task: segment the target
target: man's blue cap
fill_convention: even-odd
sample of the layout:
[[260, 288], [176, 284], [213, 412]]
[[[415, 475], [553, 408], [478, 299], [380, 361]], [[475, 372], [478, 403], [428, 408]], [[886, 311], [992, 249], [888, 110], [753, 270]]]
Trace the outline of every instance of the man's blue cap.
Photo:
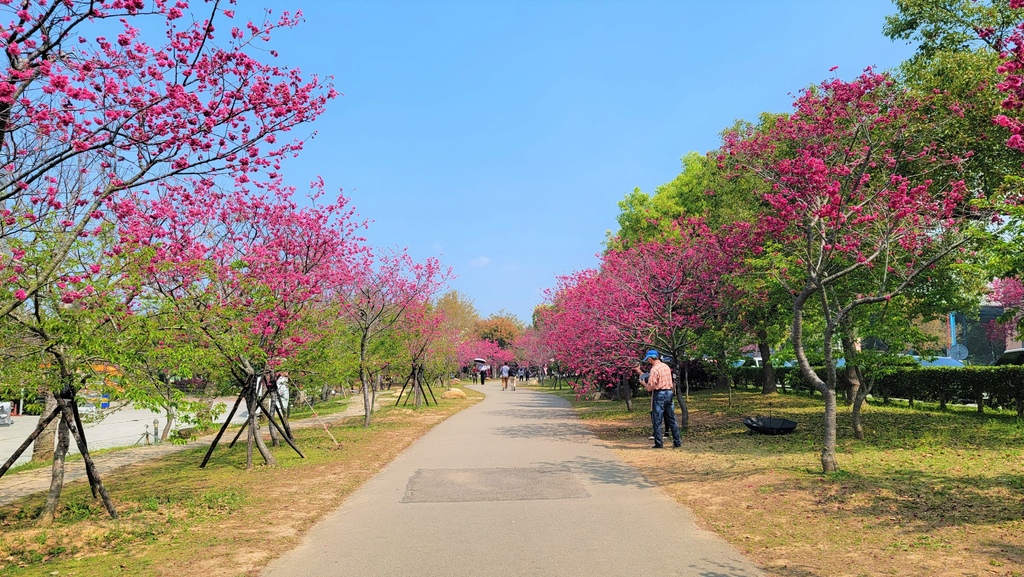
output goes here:
[[648, 350], [643, 360], [646, 361], [653, 358], [659, 358], [660, 356], [657, 350], [651, 349], [652, 350]]

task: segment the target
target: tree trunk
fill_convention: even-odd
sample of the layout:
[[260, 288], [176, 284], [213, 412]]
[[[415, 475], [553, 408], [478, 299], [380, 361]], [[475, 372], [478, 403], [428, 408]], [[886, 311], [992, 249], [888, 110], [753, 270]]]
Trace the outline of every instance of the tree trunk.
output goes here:
[[621, 395], [625, 401], [627, 412], [632, 412], [633, 408], [632, 391], [632, 387], [629, 373], [620, 374], [620, 381]]
[[858, 381], [862, 384], [858, 390], [853, 405], [851, 415], [853, 433], [855, 438], [863, 441], [864, 435], [862, 420], [862, 409], [867, 397], [872, 391], [875, 381], [875, 376], [866, 382], [863, 378], [863, 376], [858, 370]]
[[861, 387], [860, 375], [856, 368], [855, 358], [859, 348], [855, 331], [852, 322], [845, 320], [840, 323], [840, 333], [845, 362], [843, 374], [844, 396], [847, 405], [853, 404]]
[[[33, 447], [32, 462], [49, 462], [53, 460], [56, 436], [59, 418], [50, 422], [36, 438]], [[57, 402], [53, 393], [48, 390], [45, 393], [45, 407], [40, 419], [40, 421], [57, 409]]]
[[268, 466], [275, 466], [278, 464], [275, 458], [264, 442], [257, 428], [254, 432], [254, 436], [257, 448]]
[[370, 424], [371, 412], [370, 387], [370, 383], [361, 374], [360, 378], [361, 382], [361, 388], [364, 405], [364, 420], [363, 424], [364, 428], [368, 428]]
[[861, 417], [862, 413], [862, 408], [864, 400], [864, 396], [858, 394], [854, 399], [851, 414], [852, 429], [854, 437], [859, 440], [864, 440], [864, 435], [862, 421]]
[[370, 385], [366, 369], [366, 359], [367, 345], [366, 334], [364, 333], [360, 341], [359, 358], [359, 376], [364, 405], [364, 419], [363, 424], [364, 428], [368, 428], [370, 423], [372, 408]]
[[849, 406], [855, 403], [862, 387], [862, 385], [859, 372], [856, 367], [851, 364], [848, 360], [844, 370], [844, 384], [846, 401]]
[[256, 396], [256, 387], [252, 385], [246, 395], [246, 401], [249, 412], [249, 423], [247, 435], [246, 468], [253, 469], [253, 446], [255, 446], [267, 465], [272, 466], [278, 465], [276, 459], [269, 450], [263, 440], [259, 430], [258, 407], [258, 400]]
[[764, 380], [762, 388], [762, 395], [772, 394], [777, 392], [777, 377], [771, 362], [771, 349], [767, 341], [768, 338], [767, 331], [762, 329], [757, 331], [758, 345], [762, 360], [762, 372]]
[[678, 360], [676, 365], [677, 369], [673, 373], [673, 385], [676, 398], [677, 398], [680, 410], [680, 416], [678, 423], [680, 430], [688, 430], [689, 422], [689, 415], [687, 402], [689, 389], [688, 368], [688, 362], [682, 362], [683, 374], [680, 376], [678, 368], [680, 365]]
[[168, 407], [166, 411], [166, 422], [160, 437], [161, 441], [167, 441], [175, 419], [176, 417], [176, 409], [173, 407]]
[[55, 420], [58, 424], [57, 443], [53, 458], [51, 473], [51, 482], [46, 501], [42, 509], [38, 522], [39, 526], [47, 526], [51, 524], [55, 517], [57, 507], [63, 486], [65, 469], [65, 461], [70, 442], [70, 434], [68, 425], [63, 417]]
[[250, 410], [249, 417], [249, 426], [247, 427], [246, 460], [246, 469], [250, 471], [253, 467], [253, 452], [255, 424], [255, 417]]
[[[269, 430], [271, 441], [271, 446], [277, 447], [280, 446], [280, 441], [276, 429], [269, 421], [273, 417], [273, 413], [268, 413], [266, 416], [268, 420], [268, 430]], [[273, 394], [266, 399], [270, 401], [269, 406], [270, 411], [277, 411]]]
[[821, 456], [822, 470], [826, 473], [838, 471], [839, 467], [836, 458], [837, 414], [837, 407], [835, 391], [824, 386], [821, 391], [825, 400], [824, 437], [824, 442]]
[[684, 430], [688, 430], [689, 422], [689, 415], [687, 401], [685, 396], [681, 396], [677, 393], [680, 409], [680, 416], [679, 425], [680, 429]]
[[73, 393], [68, 400], [58, 400], [63, 420], [67, 423], [71, 434], [75, 441], [84, 462], [94, 498], [100, 498], [112, 519], [118, 519], [116, 510], [100, 478], [90, 454], [84, 434], [84, 430], [77, 412]]
[[[254, 410], [252, 413], [252, 420], [250, 428], [252, 434], [252, 438], [260, 454], [264, 459], [265, 463], [270, 466], [277, 466], [277, 461], [266, 445], [259, 430], [259, 424], [258, 413], [255, 409], [259, 406], [259, 402], [254, 390], [253, 397]], [[268, 413], [267, 418], [272, 418]], [[268, 427], [273, 427], [268, 422]]]
[[414, 406], [417, 410], [421, 407], [422, 401], [423, 384], [422, 373], [419, 367], [414, 366], [413, 369], [414, 401]]
[[[802, 318], [803, 306], [812, 293], [806, 292], [797, 295], [794, 301], [793, 310], [792, 339], [795, 355], [802, 374], [807, 382], [812, 384], [811, 393], [816, 389], [823, 395], [824, 403], [824, 430], [821, 460], [823, 472], [833, 472], [839, 469], [835, 453], [837, 429], [837, 412], [835, 390], [831, 387], [816, 374], [810, 365], [803, 346], [802, 333]], [[825, 341], [826, 365], [832, 362], [830, 339], [831, 335], [826, 330]], [[829, 369], [830, 379], [834, 382], [834, 365]]]

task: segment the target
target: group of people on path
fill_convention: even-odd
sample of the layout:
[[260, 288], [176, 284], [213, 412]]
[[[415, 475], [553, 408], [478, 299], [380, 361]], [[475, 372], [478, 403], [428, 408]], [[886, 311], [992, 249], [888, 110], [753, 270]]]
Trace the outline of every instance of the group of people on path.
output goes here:
[[[654, 444], [652, 448], [659, 449], [664, 448], [664, 433], [671, 433], [674, 448], [681, 447], [681, 436], [674, 409], [674, 386], [671, 369], [662, 359], [660, 353], [652, 348], [644, 356], [642, 363], [649, 365], [649, 372], [641, 374], [641, 381], [646, 389], [651, 395], [651, 414]], [[512, 370], [507, 362], [501, 365], [499, 372], [502, 383], [502, 390], [516, 391], [516, 379], [525, 380], [530, 377], [523, 367], [518, 368], [516, 375], [512, 375]], [[490, 370], [490, 365], [484, 365], [479, 368], [480, 384], [485, 384], [487, 374]], [[642, 368], [639, 364], [635, 371], [642, 373]]]
[[[510, 375], [511, 369], [507, 363], [503, 363], [500, 369], [500, 373], [502, 384], [502, 390], [507, 390], [510, 385]], [[511, 390], [515, 392], [515, 379], [511, 379]]]
[[[527, 381], [530, 377], [529, 370], [523, 366], [513, 370], [506, 361], [500, 366], [499, 373], [502, 383], [502, 390], [506, 390], [510, 389], [515, 392], [515, 386], [516, 380], [523, 381]], [[491, 369], [490, 365], [485, 365], [478, 367], [479, 380], [481, 385], [485, 384], [488, 375]]]

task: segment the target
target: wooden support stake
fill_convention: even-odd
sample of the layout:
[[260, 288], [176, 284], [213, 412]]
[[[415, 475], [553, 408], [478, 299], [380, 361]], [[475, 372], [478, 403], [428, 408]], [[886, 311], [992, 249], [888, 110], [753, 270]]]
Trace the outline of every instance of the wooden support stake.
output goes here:
[[70, 431], [78, 446], [86, 467], [87, 475], [93, 487], [94, 494], [98, 494], [111, 517], [117, 519], [118, 515], [99, 476], [85, 440], [84, 431], [80, 431], [75, 425], [75, 417], [67, 400], [58, 396], [57, 401], [65, 420], [68, 424]]
[[209, 448], [199, 467], [204, 469], [206, 465], [219, 441], [229, 425], [242, 399], [241, 393], [235, 403], [228, 416]]
[[53, 411], [47, 416], [39, 421], [36, 428], [33, 432], [4, 464], [0, 469], [0, 477], [2, 477], [13, 465], [23, 453], [42, 432], [50, 422], [60, 414], [59, 407], [55, 407]]
[[279, 431], [289, 445], [298, 453], [301, 458], [305, 458], [304, 454], [298, 449], [291, 439], [278, 424], [273, 418], [272, 415], [263, 404], [261, 399], [260, 403], [260, 407], [267, 414], [268, 422]]

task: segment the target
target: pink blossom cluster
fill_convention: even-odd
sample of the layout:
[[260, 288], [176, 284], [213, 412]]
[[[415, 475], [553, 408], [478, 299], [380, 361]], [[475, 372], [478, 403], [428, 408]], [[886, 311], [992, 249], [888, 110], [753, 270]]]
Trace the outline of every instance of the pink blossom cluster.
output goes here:
[[[275, 20], [232, 24], [236, 15], [217, 1], [128, 0], [0, 2], [0, 38], [8, 56], [0, 81], [0, 190], [4, 201], [0, 219], [0, 308], [8, 315], [28, 301], [49, 299], [83, 309], [121, 303], [115, 313], [169, 319], [165, 342], [187, 337], [223, 354], [235, 367], [277, 366], [331, 334], [331, 323], [376, 311], [395, 321], [405, 312], [409, 342], [436, 339], [438, 316], [426, 313], [427, 303], [449, 274], [434, 258], [418, 264], [404, 254], [375, 256], [358, 231], [364, 228], [343, 196], [327, 199], [322, 181], [314, 182], [304, 201], [285, 183], [282, 162], [302, 150], [303, 140], [288, 137], [296, 127], [316, 120], [336, 93], [330, 82], [273, 64], [262, 46], [275, 30], [297, 26], [302, 14], [285, 12]], [[192, 11], [207, 15], [193, 20]]]
[[503, 362], [509, 362], [513, 359], [513, 355], [510, 351], [503, 349], [496, 343], [490, 340], [484, 339], [473, 339], [460, 342], [457, 347], [457, 360], [460, 366], [465, 367], [474, 365], [473, 359], [478, 358], [486, 359], [488, 363], [493, 367], [498, 366]]
[[[996, 86], [1006, 95], [1002, 103], [1002, 108], [1010, 113], [1019, 113], [1024, 106], [1024, 23], [1020, 23], [1006, 41], [1000, 45], [1002, 62], [997, 70], [1006, 77]], [[1009, 130], [1011, 134], [1006, 145], [1014, 149], [1024, 151], [1024, 123], [1016, 116], [999, 115], [994, 118], [993, 122]], [[1010, 0], [1010, 7], [1015, 9], [1024, 8], [1024, 0]]]
[[[760, 194], [768, 206], [757, 227], [780, 248], [784, 267], [779, 268], [781, 280], [797, 295], [809, 295], [855, 273], [871, 279], [849, 307], [890, 299], [931, 268], [940, 259], [960, 249], [975, 212], [969, 203], [973, 198], [957, 170], [966, 159], [950, 155], [922, 134], [932, 125], [932, 101], [918, 99], [897, 88], [889, 78], [869, 69], [851, 83], [836, 79], [804, 92], [795, 100], [793, 113], [774, 120], [768, 125], [726, 135], [721, 160], [736, 169], [757, 175], [765, 184]], [[923, 175], [944, 173], [952, 176], [940, 182]]]
[[[247, 24], [243, 33], [220, 38], [216, 24], [234, 17], [232, 10], [213, 10], [215, 3], [206, 3], [208, 19], [186, 20], [190, 2], [108, 0], [84, 3], [55, 0], [28, 3], [0, 2], [0, 43], [6, 47], [7, 65], [0, 74], [0, 105], [6, 110], [0, 119], [0, 187], [7, 209], [0, 222], [0, 239], [9, 245], [34, 244], [40, 236], [59, 239], [45, 251], [32, 251], [44, 264], [33, 277], [1, 274], [20, 265], [13, 253], [0, 257], [1, 307], [6, 314], [63, 275], [59, 269], [81, 240], [96, 237], [124, 211], [140, 210], [136, 198], [163, 194], [162, 188], [188, 188], [199, 205], [215, 188], [273, 179], [282, 159], [299, 152], [303, 142], [280, 139], [296, 126], [316, 119], [336, 93], [328, 82], [303, 78], [300, 71], [264, 63], [253, 54], [252, 40], [266, 40], [274, 29], [294, 26], [300, 17], [286, 13], [279, 20]], [[76, 301], [86, 292], [79, 282], [65, 278], [64, 300]], [[164, 29], [162, 44], [144, 42], [139, 26]], [[179, 222], [197, 217], [189, 206], [180, 206]], [[120, 253], [124, 249], [113, 246], [108, 252]], [[83, 263], [86, 270], [101, 262]]]
[[997, 304], [1004, 308], [1010, 319], [1005, 321], [995, 320], [989, 321], [985, 327], [988, 338], [994, 341], [1005, 342], [1007, 338], [1016, 337], [1016, 327], [1019, 326], [1024, 309], [1024, 286], [1018, 278], [1011, 277], [992, 280], [990, 284], [990, 299]]
[[744, 270], [743, 256], [749, 248], [751, 229], [745, 226], [712, 231], [701, 219], [682, 219], [676, 223], [677, 234], [670, 240], [642, 241], [604, 254], [599, 267], [562, 277], [549, 297], [553, 306], [542, 314], [545, 343], [554, 353], [554, 358], [571, 371], [583, 375], [582, 387], [589, 387], [636, 366], [644, 349], [657, 348], [665, 353], [678, 354], [686, 351], [697, 336], [708, 328], [716, 312], [736, 297], [729, 279]]

